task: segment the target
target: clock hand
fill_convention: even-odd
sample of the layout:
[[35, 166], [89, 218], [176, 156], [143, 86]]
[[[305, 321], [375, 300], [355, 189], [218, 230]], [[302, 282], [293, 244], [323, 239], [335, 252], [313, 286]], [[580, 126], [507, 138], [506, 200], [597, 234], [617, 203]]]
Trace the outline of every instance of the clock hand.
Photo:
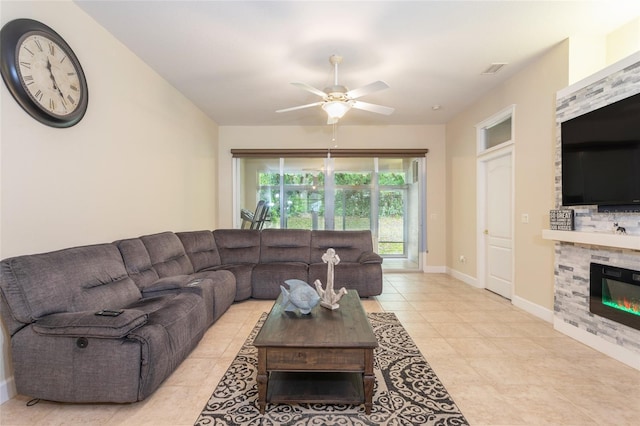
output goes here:
[[47, 56], [47, 68], [50, 74], [50, 77], [53, 83], [53, 89], [57, 91], [59, 95], [62, 100], [63, 105], [66, 110], [66, 103], [64, 99], [64, 96], [57, 82], [53, 73], [53, 72], [50, 59]]

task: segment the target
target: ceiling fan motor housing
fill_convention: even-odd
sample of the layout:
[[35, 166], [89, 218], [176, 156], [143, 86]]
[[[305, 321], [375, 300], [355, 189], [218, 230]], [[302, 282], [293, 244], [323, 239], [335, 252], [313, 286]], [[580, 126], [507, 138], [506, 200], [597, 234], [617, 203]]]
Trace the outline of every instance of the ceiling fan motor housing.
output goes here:
[[343, 57], [339, 55], [334, 54], [330, 56], [329, 60], [331, 64], [335, 66], [336, 65], [342, 63]]
[[336, 85], [325, 88], [324, 91], [328, 96], [327, 100], [340, 101], [346, 101], [349, 99], [346, 95], [348, 88], [344, 86], [340, 85]]

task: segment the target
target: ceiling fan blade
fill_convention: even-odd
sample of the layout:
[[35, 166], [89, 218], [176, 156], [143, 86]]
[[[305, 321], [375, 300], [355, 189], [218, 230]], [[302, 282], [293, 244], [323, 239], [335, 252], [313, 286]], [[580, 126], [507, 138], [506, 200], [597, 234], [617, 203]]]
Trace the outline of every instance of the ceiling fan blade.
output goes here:
[[389, 85], [383, 81], [377, 81], [372, 83], [371, 83], [356, 89], [351, 90], [346, 93], [346, 96], [352, 99], [356, 99], [365, 95], [381, 90], [389, 88]]
[[304, 90], [306, 90], [323, 98], [327, 97], [327, 93], [323, 92], [323, 91], [316, 88], [305, 83], [297, 82], [292, 82], [291, 84]]
[[352, 107], [358, 109], [372, 112], [381, 114], [388, 115], [392, 114], [395, 110], [395, 108], [388, 107], [380, 105], [359, 101], [355, 101]]
[[320, 102], [315, 102], [310, 104], [302, 105], [294, 107], [277, 110], [275, 111], [278, 113], [287, 112], [302, 109], [316, 106], [320, 105], [324, 102], [322, 101], [318, 101]]

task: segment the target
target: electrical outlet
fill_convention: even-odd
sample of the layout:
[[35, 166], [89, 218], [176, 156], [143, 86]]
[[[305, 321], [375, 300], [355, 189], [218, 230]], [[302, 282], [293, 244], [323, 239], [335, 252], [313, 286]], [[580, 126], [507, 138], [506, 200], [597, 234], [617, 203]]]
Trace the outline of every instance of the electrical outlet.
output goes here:
[[460, 255], [459, 258], [459, 262], [464, 264], [465, 262], [466, 264], [466, 257], [464, 255]]

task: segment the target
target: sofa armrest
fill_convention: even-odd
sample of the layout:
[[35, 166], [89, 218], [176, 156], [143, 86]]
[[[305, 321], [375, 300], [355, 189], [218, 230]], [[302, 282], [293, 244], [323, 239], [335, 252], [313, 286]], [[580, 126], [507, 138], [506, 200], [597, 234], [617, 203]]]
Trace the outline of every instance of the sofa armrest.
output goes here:
[[94, 311], [87, 311], [68, 313], [51, 314], [36, 321], [33, 325], [33, 329], [36, 333], [44, 335], [54, 335], [70, 337], [122, 338], [147, 322], [147, 314], [139, 310], [133, 309], [125, 309], [119, 316], [106, 316], [96, 315]]
[[358, 257], [358, 262], [362, 264], [382, 264], [383, 260], [381, 256], [374, 252], [364, 252]]

